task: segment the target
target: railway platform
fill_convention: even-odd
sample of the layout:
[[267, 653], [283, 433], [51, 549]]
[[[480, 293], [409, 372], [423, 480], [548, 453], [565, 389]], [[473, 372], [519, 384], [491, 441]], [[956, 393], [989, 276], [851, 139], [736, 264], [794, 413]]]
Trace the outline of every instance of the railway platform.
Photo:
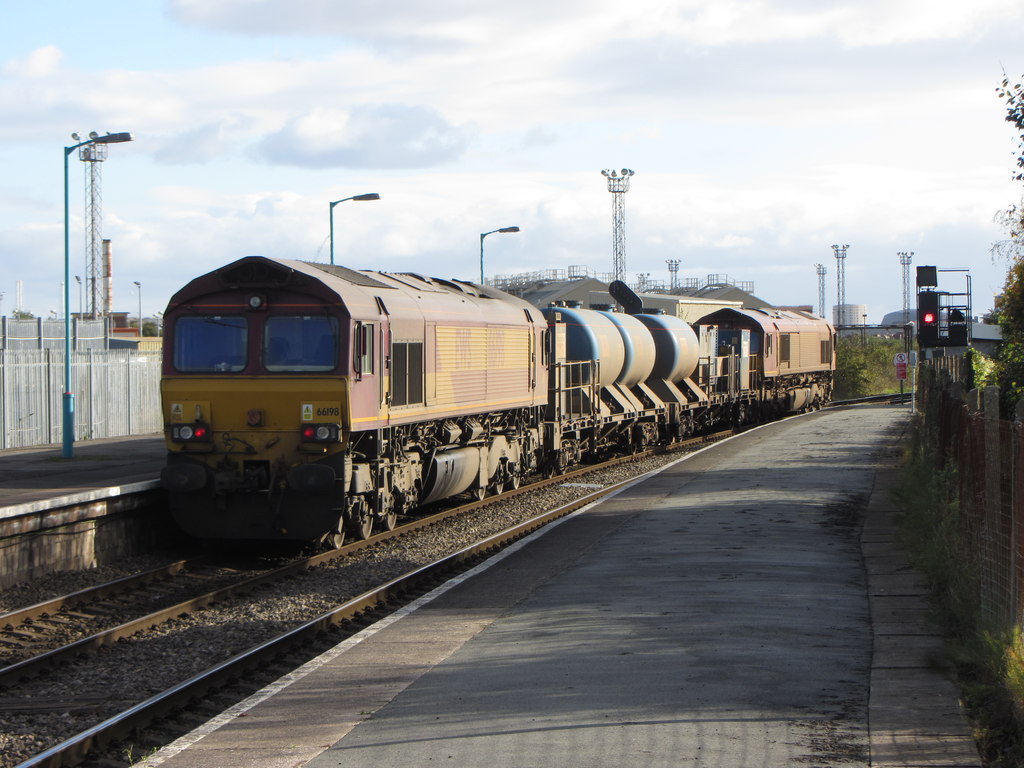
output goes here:
[[149, 481], [156, 482], [166, 457], [166, 447], [162, 435], [112, 438], [76, 442], [70, 459], [63, 458], [61, 445], [0, 450], [0, 515], [9, 516], [12, 507], [24, 511], [37, 511], [54, 499], [72, 496], [93, 496], [106, 490]]
[[826, 411], [773, 424], [703, 450], [535, 535], [342, 644], [140, 764], [147, 768], [405, 766], [712, 766], [719, 768], [802, 765], [855, 766], [981, 766], [944, 659], [942, 637], [928, 619], [927, 585], [910, 567], [894, 529], [897, 442], [910, 415], [906, 407], [864, 406]]
[[0, 589], [59, 571], [91, 567], [148, 549], [157, 537], [167, 538], [164, 519], [132, 519], [132, 511], [158, 504], [164, 496], [158, 478], [166, 453], [163, 437], [151, 436], [102, 439], [75, 443], [72, 458], [64, 459], [60, 445], [0, 450]]

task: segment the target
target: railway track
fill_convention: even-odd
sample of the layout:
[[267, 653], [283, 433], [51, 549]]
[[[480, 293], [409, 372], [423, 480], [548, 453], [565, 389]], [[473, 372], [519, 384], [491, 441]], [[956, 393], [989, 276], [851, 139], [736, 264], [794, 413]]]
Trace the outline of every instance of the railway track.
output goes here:
[[[521, 487], [507, 493], [406, 523], [392, 531], [229, 584], [18, 662], [0, 670], [0, 717], [8, 731], [0, 734], [0, 753], [22, 754], [29, 740], [43, 748], [20, 764], [26, 766], [78, 765], [88, 752], [145, 727], [153, 720], [233, 678], [248, 679], [247, 669], [258, 668], [319, 633], [337, 632], [336, 627], [358, 626], [367, 615], [395, 602], [486, 553], [635, 479], [638, 470], [621, 465], [641, 461], [644, 471], [675, 458], [674, 454], [623, 459]], [[79, 593], [19, 612], [33, 622], [47, 619], [52, 611], [86, 612], [87, 598]], [[33, 724], [56, 713], [67, 727], [43, 736], [32, 731]], [[164, 571], [182, 573], [189, 565], [175, 562]], [[112, 587], [104, 584], [98, 593], [104, 601]], [[555, 511], [537, 517], [535, 509], [554, 507]], [[166, 574], [139, 577], [160, 583]], [[148, 670], [142, 678], [130, 670]], [[585, 486], [602, 485], [596, 493]]]

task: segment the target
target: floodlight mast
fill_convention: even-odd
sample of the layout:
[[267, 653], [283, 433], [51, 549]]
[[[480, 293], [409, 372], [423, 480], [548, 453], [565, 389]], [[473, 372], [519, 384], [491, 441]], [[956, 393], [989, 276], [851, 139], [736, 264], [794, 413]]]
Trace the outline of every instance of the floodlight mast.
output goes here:
[[631, 178], [635, 173], [632, 169], [622, 168], [621, 171], [611, 170], [601, 170], [602, 175], [606, 177], [608, 190], [613, 196], [613, 279], [623, 281], [625, 272], [625, 227], [624, 194], [629, 191]]
[[837, 311], [838, 315], [835, 322], [839, 325], [844, 325], [848, 324], [847, 317], [845, 281], [845, 261], [849, 244], [838, 245], [837, 243], [832, 245], [837, 264]]
[[69, 216], [69, 167], [68, 158], [74, 150], [88, 145], [130, 142], [134, 139], [130, 132], [108, 133], [102, 137], [93, 131], [88, 139], [81, 141], [78, 133], [72, 134], [72, 138], [79, 143], [64, 147], [63, 179], [64, 183], [64, 278], [63, 282], [64, 296], [64, 346], [65, 352], [62, 427], [62, 457], [73, 458], [74, 430], [74, 395], [72, 391], [71, 324], [70, 301], [70, 277]]

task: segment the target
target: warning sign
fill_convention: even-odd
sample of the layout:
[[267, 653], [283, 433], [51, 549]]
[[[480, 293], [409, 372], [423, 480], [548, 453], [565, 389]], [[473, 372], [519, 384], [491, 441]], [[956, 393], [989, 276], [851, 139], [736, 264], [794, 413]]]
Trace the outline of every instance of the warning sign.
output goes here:
[[302, 411], [302, 415], [301, 417], [302, 421], [312, 421], [313, 419], [314, 408], [312, 403], [305, 403], [301, 405]]
[[893, 360], [896, 371], [896, 378], [899, 380], [904, 380], [908, 378], [907, 372], [908, 364], [908, 354], [902, 352], [894, 354], [894, 360]]

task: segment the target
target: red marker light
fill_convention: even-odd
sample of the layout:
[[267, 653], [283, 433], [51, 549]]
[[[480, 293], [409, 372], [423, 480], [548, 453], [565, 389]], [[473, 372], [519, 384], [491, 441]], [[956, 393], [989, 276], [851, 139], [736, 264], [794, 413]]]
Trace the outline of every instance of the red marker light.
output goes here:
[[201, 425], [194, 428], [193, 439], [201, 440], [206, 438], [208, 431], [206, 427]]
[[302, 427], [302, 432], [301, 432], [303, 439], [308, 440], [314, 440], [316, 437], [316, 428], [311, 425]]

